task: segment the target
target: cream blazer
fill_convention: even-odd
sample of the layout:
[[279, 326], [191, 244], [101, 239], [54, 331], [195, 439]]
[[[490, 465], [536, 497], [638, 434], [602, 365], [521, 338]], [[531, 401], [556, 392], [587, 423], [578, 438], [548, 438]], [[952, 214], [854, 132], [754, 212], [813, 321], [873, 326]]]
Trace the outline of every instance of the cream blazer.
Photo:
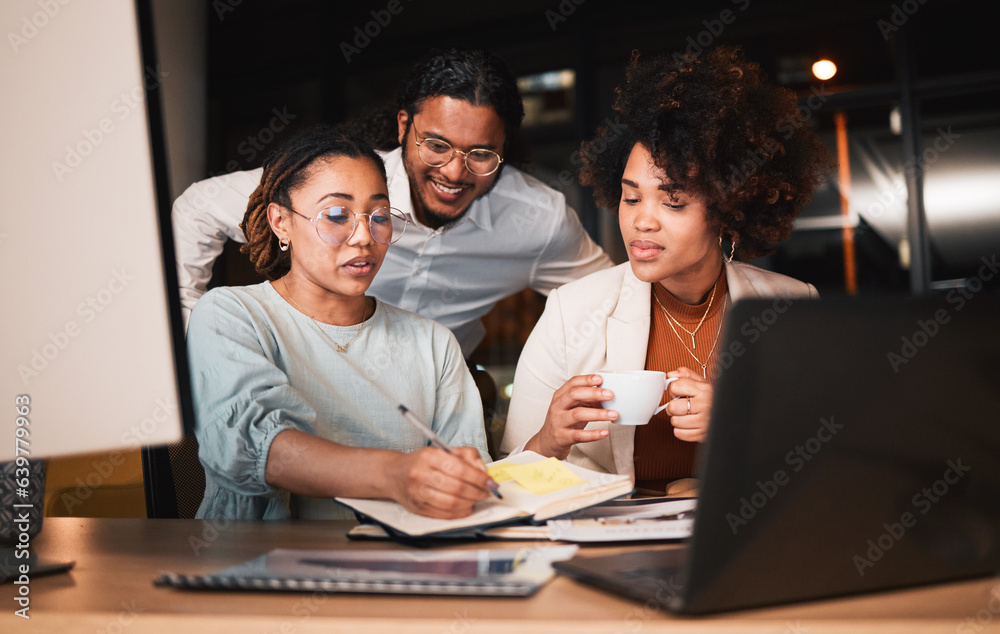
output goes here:
[[[550, 294], [543, 313], [528, 339], [517, 364], [510, 406], [501, 447], [503, 455], [520, 452], [525, 443], [541, 428], [554, 392], [573, 376], [605, 370], [642, 370], [645, 364], [650, 324], [651, 285], [636, 278], [629, 264], [625, 263], [564, 285]], [[603, 440], [575, 445], [568, 456], [568, 461], [591, 469], [634, 476], [633, 449], [635, 427], [594, 421], [586, 429], [610, 429], [609, 437]], [[747, 298], [819, 298], [813, 285], [742, 263], [734, 262], [725, 265], [730, 303]]]

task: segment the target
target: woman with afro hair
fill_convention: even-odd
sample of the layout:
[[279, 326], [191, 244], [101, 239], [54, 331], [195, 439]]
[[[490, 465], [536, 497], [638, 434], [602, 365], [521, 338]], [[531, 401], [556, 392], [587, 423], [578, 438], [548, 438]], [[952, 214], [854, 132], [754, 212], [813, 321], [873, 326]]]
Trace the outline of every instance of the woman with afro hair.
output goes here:
[[[530, 450], [593, 468], [634, 476], [638, 491], [661, 495], [678, 489], [678, 480], [692, 476], [696, 447], [707, 437], [722, 327], [727, 308], [738, 299], [768, 297], [791, 299], [818, 297], [812, 285], [739, 262], [767, 254], [791, 233], [795, 217], [808, 201], [831, 163], [826, 147], [808, 127], [796, 127], [798, 104], [793, 93], [768, 83], [758, 65], [745, 60], [739, 48], [717, 47], [697, 59], [633, 56], [614, 106], [625, 124], [602, 128], [583, 149], [582, 183], [593, 187], [599, 205], [616, 209], [629, 262], [568, 284], [553, 292], [519, 359], [501, 452]], [[644, 426], [614, 425], [617, 413], [599, 406], [612, 397], [595, 370], [659, 370], [679, 379], [669, 384], [666, 409]]]

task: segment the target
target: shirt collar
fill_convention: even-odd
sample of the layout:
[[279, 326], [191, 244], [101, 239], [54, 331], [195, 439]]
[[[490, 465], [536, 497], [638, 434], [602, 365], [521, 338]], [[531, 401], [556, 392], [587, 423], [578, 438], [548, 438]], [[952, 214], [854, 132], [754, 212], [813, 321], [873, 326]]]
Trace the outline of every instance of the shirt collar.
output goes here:
[[490, 197], [489, 192], [475, 200], [467, 210], [463, 217], [474, 224], [478, 228], [485, 231], [492, 231]]

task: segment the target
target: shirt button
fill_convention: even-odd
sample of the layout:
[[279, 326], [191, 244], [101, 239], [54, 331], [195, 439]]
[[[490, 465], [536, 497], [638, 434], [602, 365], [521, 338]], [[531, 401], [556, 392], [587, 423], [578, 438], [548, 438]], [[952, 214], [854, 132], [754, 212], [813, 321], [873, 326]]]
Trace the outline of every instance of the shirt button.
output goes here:
[[419, 275], [422, 271], [421, 269], [417, 268], [414, 272], [415, 274]]

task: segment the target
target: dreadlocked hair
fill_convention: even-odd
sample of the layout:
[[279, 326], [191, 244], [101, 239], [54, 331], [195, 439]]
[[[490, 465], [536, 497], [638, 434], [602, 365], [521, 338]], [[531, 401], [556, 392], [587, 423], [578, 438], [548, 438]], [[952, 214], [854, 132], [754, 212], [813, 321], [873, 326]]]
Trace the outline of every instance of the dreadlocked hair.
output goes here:
[[314, 164], [318, 161], [334, 157], [367, 158], [378, 168], [382, 178], [387, 179], [383, 161], [370, 146], [357, 138], [345, 133], [339, 128], [327, 125], [318, 125], [307, 129], [293, 137], [284, 145], [265, 160], [260, 183], [249, 198], [247, 209], [241, 226], [247, 239], [240, 251], [249, 256], [257, 272], [274, 281], [285, 275], [291, 268], [290, 252], [280, 250], [278, 239], [271, 228], [267, 215], [267, 208], [272, 202], [286, 208], [291, 208], [290, 193], [300, 186], [309, 178]]

